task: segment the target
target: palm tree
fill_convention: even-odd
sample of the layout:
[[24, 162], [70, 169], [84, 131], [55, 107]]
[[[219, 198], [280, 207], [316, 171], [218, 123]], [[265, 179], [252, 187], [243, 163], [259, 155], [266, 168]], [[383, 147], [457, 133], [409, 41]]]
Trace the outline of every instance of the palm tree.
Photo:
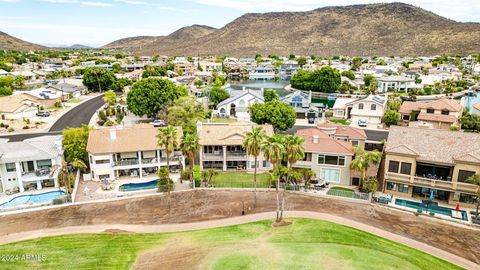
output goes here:
[[164, 147], [166, 152], [167, 158], [166, 160], [167, 164], [167, 175], [168, 177], [170, 168], [169, 164], [169, 161], [171, 153], [177, 148], [177, 129], [174, 127], [169, 125], [169, 126], [162, 128], [159, 129], [159, 132], [157, 136], [158, 140], [158, 143], [157, 141], [159, 147]]
[[252, 131], [247, 133], [243, 143], [243, 147], [247, 152], [250, 155], [254, 157], [254, 165], [255, 163], [254, 170], [254, 204], [256, 207], [257, 197], [256, 199], [257, 177], [257, 159], [261, 152], [262, 148], [262, 144], [266, 138], [266, 134], [261, 127], [256, 127], [252, 129]]
[[473, 184], [478, 186], [477, 188], [477, 192], [476, 209], [476, 219], [478, 220], [479, 211], [480, 203], [480, 174], [476, 174], [471, 176], [467, 179], [467, 183]]
[[55, 176], [53, 175], [58, 172], [58, 176], [57, 176], [59, 183], [60, 186], [64, 186], [65, 187], [65, 191], [67, 198], [67, 200], [70, 200], [70, 195], [72, 192], [71, 173], [68, 167], [68, 166], [67, 162], [63, 160], [61, 164], [62, 165], [56, 165], [52, 166], [52, 169], [50, 173], [50, 177], [51, 177]]
[[72, 167], [78, 170], [82, 171], [86, 169], [87, 167], [87, 166], [84, 161], [79, 159], [75, 159], [71, 164], [72, 164]]
[[287, 177], [286, 181], [289, 182], [290, 181], [289, 176], [291, 174], [289, 174], [292, 170], [292, 166], [299, 160], [303, 159], [305, 155], [303, 143], [304, 143], [305, 139], [301, 137], [294, 135], [289, 135], [285, 136], [285, 145], [286, 149], [285, 153], [288, 163], [288, 170]]
[[211, 181], [214, 176], [218, 175], [218, 173], [215, 169], [211, 168], [205, 171], [202, 171], [202, 177], [205, 183], [205, 186], [209, 186]]
[[[265, 158], [271, 163], [273, 167], [273, 171], [276, 171], [282, 160], [284, 156], [285, 149], [284, 142], [284, 137], [275, 133], [273, 136], [268, 138], [262, 142], [262, 148], [264, 152]], [[277, 205], [276, 218], [276, 222], [281, 222], [280, 207], [279, 189], [280, 183], [280, 178], [277, 174], [276, 192]]]
[[368, 169], [371, 165], [376, 165], [380, 164], [382, 157], [382, 153], [376, 150], [372, 151], [365, 151], [361, 148], [359, 147], [355, 147], [354, 149], [355, 153], [355, 157], [352, 161], [350, 165], [350, 168], [361, 173], [360, 179], [361, 181], [360, 186], [362, 186], [363, 182], [367, 177], [367, 173]]
[[193, 180], [193, 169], [195, 156], [198, 151], [200, 147], [198, 137], [196, 133], [192, 133], [190, 134], [186, 134], [183, 139], [181, 143], [181, 148], [183, 153], [187, 156], [188, 156], [189, 162], [189, 179], [192, 183], [192, 187], [195, 188], [195, 184]]

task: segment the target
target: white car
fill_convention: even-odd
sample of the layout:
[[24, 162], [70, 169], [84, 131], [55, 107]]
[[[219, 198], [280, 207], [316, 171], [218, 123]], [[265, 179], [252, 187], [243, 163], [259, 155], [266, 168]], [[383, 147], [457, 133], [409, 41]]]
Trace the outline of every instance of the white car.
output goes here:
[[156, 119], [158, 120], [155, 120], [149, 123], [155, 127], [160, 127], [165, 126], [165, 124], [164, 120]]
[[365, 119], [359, 119], [358, 122], [358, 126], [361, 127], [367, 127], [367, 120]]

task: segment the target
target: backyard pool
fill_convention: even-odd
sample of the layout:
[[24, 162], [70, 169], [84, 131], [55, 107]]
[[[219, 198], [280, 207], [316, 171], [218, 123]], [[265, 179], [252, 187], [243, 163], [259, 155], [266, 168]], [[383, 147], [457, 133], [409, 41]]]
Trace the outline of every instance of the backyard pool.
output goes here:
[[54, 191], [50, 192], [42, 193], [40, 194], [24, 195], [16, 197], [7, 202], [0, 204], [0, 209], [7, 209], [26, 204], [41, 204], [52, 203], [53, 199], [59, 198], [65, 195], [66, 194], [62, 191]]
[[[406, 207], [418, 210], [419, 209], [425, 212], [427, 208], [425, 204], [418, 202], [411, 201], [400, 199], [396, 199], [395, 201], [395, 205]], [[430, 205], [428, 208], [428, 212], [432, 212], [436, 214], [447, 216], [453, 218], [454, 218], [452, 215], [452, 211], [455, 211], [455, 209], [445, 207]], [[460, 211], [462, 215], [462, 220], [463, 220], [467, 221], [468, 219], [466, 211]]]
[[158, 180], [151, 180], [153, 181], [137, 183], [132, 183], [124, 184], [119, 186], [119, 190], [122, 191], [128, 192], [129, 191], [138, 191], [143, 190], [156, 189]]
[[464, 99], [464, 107], [469, 109], [469, 112], [473, 114], [477, 114], [480, 115], [480, 110], [479, 110], [475, 108], [474, 107], [475, 104], [480, 104], [480, 93], [476, 93], [476, 96], [465, 96]]

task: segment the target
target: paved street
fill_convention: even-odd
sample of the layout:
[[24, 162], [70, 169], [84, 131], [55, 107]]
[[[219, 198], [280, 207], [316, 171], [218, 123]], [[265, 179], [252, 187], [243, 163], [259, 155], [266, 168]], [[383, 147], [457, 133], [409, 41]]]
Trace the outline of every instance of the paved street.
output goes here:
[[56, 135], [61, 134], [62, 129], [69, 127], [79, 127], [83, 124], [88, 124], [91, 118], [98, 108], [100, 108], [104, 103], [103, 99], [103, 95], [96, 97], [91, 99], [73, 108], [58, 119], [51, 127], [48, 132], [44, 132], [23, 134], [12, 135], [0, 136], [0, 139], [8, 139], [12, 142], [17, 141], [23, 141], [23, 140], [37, 137], [47, 135]]

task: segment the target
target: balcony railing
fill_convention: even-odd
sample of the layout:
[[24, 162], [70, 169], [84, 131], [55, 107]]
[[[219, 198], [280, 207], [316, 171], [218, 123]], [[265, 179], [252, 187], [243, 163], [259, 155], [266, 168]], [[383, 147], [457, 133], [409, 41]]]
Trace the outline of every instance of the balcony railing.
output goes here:
[[386, 175], [386, 180], [393, 180], [402, 183], [413, 185], [417, 184], [418, 185], [430, 187], [434, 188], [450, 190], [455, 191], [476, 192], [478, 187], [474, 185], [468, 183], [447, 181], [448, 180], [438, 180], [425, 177], [417, 176], [406, 175], [402, 174], [387, 172]]
[[[170, 162], [180, 161], [181, 157], [179, 156], [171, 156], [169, 159]], [[162, 162], [166, 162], [167, 160], [167, 158], [165, 157], [163, 157], [159, 160]]]
[[245, 157], [245, 158], [247, 157], [247, 153], [243, 151], [234, 152], [230, 151], [227, 151], [227, 156], [230, 157]]
[[115, 161], [114, 164], [114, 166], [124, 166], [137, 165], [139, 164], [139, 160], [137, 159], [127, 159], [125, 160]]
[[142, 160], [142, 164], [151, 164], [158, 163], [158, 162], [157, 158], [143, 158]]
[[50, 174], [51, 172], [51, 167], [47, 167], [43, 168], [39, 168], [34, 171], [26, 172], [22, 172], [22, 176], [29, 177], [37, 177], [46, 176]]

